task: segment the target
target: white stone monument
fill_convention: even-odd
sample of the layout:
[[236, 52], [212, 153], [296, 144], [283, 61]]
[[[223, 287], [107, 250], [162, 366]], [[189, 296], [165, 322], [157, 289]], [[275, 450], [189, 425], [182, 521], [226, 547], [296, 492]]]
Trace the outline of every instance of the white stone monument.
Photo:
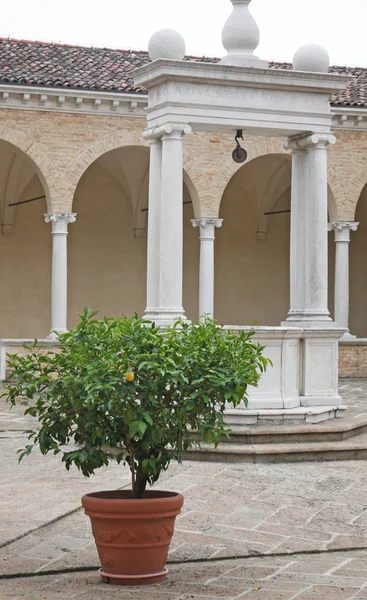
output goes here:
[[[329, 95], [345, 88], [348, 77], [328, 73], [329, 59], [326, 50], [314, 44], [304, 46], [295, 53], [293, 70], [275, 70], [254, 54], [259, 42], [259, 30], [249, 10], [250, 0], [232, 0], [233, 11], [224, 27], [222, 39], [228, 54], [219, 63], [184, 61], [185, 44], [180, 34], [171, 30], [161, 30], [152, 37], [149, 47], [152, 62], [134, 71], [135, 82], [148, 89], [147, 129], [144, 136], [151, 144], [150, 192], [149, 197], [147, 301], [146, 316], [162, 324], [171, 323], [177, 317], [185, 318], [182, 303], [182, 158], [184, 137], [192, 131], [234, 133], [241, 129], [252, 135], [284, 137], [286, 149], [292, 151], [291, 257], [290, 262], [291, 286], [289, 315], [280, 327], [256, 327], [256, 337], [266, 348], [265, 354], [273, 360], [274, 365], [263, 377], [258, 388], [251, 391], [249, 410], [240, 409], [228, 412], [230, 421], [240, 423], [254, 422], [263, 416], [277, 418], [297, 418], [315, 422], [340, 415], [343, 408], [338, 391], [338, 341], [346, 330], [332, 322], [328, 309], [327, 288], [327, 147], [336, 141], [331, 132], [331, 114]], [[205, 242], [205, 224], [199, 220], [202, 243], [200, 274], [200, 302], [213, 312], [213, 296], [214, 276], [213, 261], [214, 223], [210, 226], [210, 234]]]

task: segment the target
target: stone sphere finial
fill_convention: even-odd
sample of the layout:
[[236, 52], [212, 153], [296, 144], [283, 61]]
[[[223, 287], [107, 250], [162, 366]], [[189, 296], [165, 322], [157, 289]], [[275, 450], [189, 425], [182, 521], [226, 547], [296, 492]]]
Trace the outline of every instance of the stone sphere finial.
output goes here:
[[148, 52], [149, 56], [152, 61], [159, 59], [166, 59], [181, 60], [185, 57], [186, 47], [185, 42], [180, 33], [172, 29], [162, 29], [153, 34], [149, 41], [148, 48]]
[[233, 9], [223, 29], [222, 36], [222, 43], [228, 54], [220, 61], [224, 64], [235, 66], [256, 66], [263, 67], [268, 65], [258, 59], [254, 52], [259, 44], [260, 38], [260, 33], [256, 22], [249, 10], [249, 5], [252, 0], [231, 0]]
[[293, 66], [295, 70], [311, 72], [321, 72], [319, 73], [327, 72], [330, 64], [330, 60], [328, 52], [321, 46], [317, 44], [307, 44], [300, 47], [296, 52], [293, 59]]

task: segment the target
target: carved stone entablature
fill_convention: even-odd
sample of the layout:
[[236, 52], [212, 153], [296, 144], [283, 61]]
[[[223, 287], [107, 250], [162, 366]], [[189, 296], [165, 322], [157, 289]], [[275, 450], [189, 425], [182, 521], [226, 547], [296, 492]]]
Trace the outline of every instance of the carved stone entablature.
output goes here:
[[41, 111], [78, 113], [87, 114], [97, 114], [115, 116], [125, 116], [141, 118], [146, 118], [145, 109], [147, 105], [147, 95], [81, 90], [63, 89], [10, 85], [0, 85], [0, 107]]

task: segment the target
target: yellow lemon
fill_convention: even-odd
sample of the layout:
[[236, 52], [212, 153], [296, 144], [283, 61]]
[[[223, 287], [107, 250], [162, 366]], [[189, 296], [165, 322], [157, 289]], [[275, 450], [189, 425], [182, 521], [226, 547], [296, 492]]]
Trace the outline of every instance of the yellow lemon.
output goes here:
[[134, 373], [130, 372], [127, 372], [125, 375], [126, 381], [131, 382], [133, 382], [135, 378], [135, 377]]

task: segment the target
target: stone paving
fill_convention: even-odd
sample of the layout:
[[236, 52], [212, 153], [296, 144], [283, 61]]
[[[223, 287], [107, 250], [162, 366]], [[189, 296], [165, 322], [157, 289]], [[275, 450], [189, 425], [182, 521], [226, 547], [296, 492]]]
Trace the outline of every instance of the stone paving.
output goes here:
[[[159, 487], [183, 492], [185, 497], [184, 509], [177, 522], [169, 559], [170, 576], [165, 582], [148, 588], [118, 588], [101, 583], [97, 574], [98, 558], [91, 535], [89, 522], [80, 508], [80, 496], [90, 490], [121, 487], [129, 484], [129, 473], [121, 467], [112, 466], [86, 481], [77, 471], [66, 472], [56, 457], [33, 454], [18, 465], [15, 452], [25, 441], [22, 431], [27, 424], [19, 409], [10, 413], [0, 406], [0, 448], [1, 452], [0, 511], [0, 600], [53, 600], [75, 598], [95, 600], [119, 598], [133, 600], [185, 600], [191, 598], [204, 599], [294, 600], [358, 600], [367, 597], [367, 461], [276, 464], [237, 464], [186, 462], [182, 465], [172, 465]], [[356, 418], [367, 411], [367, 381], [342, 382], [342, 393]]]

